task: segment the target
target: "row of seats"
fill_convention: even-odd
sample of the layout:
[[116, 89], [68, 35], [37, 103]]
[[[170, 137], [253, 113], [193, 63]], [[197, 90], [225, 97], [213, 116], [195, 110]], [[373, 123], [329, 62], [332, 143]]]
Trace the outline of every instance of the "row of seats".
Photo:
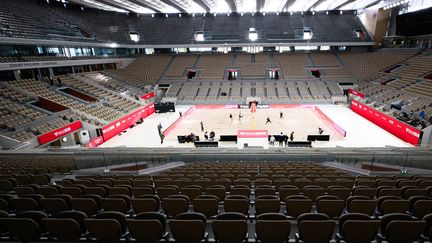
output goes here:
[[[291, 239], [297, 242], [313, 243], [330, 242], [333, 238], [333, 234], [337, 242], [343, 241], [349, 243], [378, 241], [376, 242], [404, 243], [431, 239], [432, 213], [421, 219], [417, 219], [405, 214], [389, 214], [379, 220], [371, 218], [367, 215], [355, 213], [343, 215], [335, 221], [320, 213], [306, 213], [299, 216], [296, 221], [292, 222], [283, 215], [274, 213], [262, 214], [257, 218], [253, 228], [253, 236], [249, 235], [249, 227], [247, 219], [244, 215], [235, 213], [224, 213], [211, 220], [207, 219], [205, 215], [191, 212], [178, 214], [175, 218], [167, 220], [164, 214], [152, 212], [141, 213], [132, 218], [126, 217], [123, 213], [108, 211], [101, 212], [93, 217], [89, 217], [81, 211], [64, 211], [53, 217], [38, 211], [25, 211], [11, 217], [6, 212], [0, 211], [0, 228], [3, 233], [3, 238], [13, 240], [17, 239], [23, 242], [46, 240], [62, 241], [97, 240], [101, 242], [118, 242], [122, 240], [145, 242], [153, 242], [168, 241], [172, 238], [176, 242], [199, 242], [203, 241], [220, 242], [247, 242], [251, 238], [255, 238], [255, 242], [287, 242]], [[295, 233], [294, 237], [290, 236]]]
[[178, 81], [168, 82], [171, 85], [166, 94], [167, 97], [176, 97], [180, 100], [196, 101], [229, 100], [236, 101], [251, 96], [253, 89], [256, 96], [260, 97], [264, 100], [268, 99], [275, 100], [294, 100], [305, 99], [315, 100], [330, 99], [331, 95], [340, 96], [343, 94], [342, 89], [334, 81], [324, 82], [317, 80], [302, 81], [292, 80], [291, 81], [267, 82], [253, 82], [249, 81], [233, 82], [182, 82]]

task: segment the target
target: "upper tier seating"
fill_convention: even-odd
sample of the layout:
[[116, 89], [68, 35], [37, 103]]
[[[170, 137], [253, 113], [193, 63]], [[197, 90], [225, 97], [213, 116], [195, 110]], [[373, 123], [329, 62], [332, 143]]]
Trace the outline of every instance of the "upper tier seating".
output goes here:
[[133, 31], [138, 33], [140, 37], [138, 44], [156, 45], [171, 44], [189, 44], [194, 40], [195, 30], [201, 30], [207, 32], [207, 43], [223, 43], [228, 41], [231, 43], [248, 42], [248, 35], [246, 31], [253, 21], [260, 35], [257, 42], [276, 43], [287, 40], [304, 43], [303, 36], [303, 26], [310, 27], [314, 33], [312, 41], [321, 42], [357, 42], [372, 41], [367, 33], [365, 38], [357, 38], [353, 29], [363, 27], [357, 16], [351, 12], [325, 15], [326, 14], [304, 15], [253, 15], [247, 14], [243, 16], [236, 14], [229, 16], [219, 15], [215, 17], [199, 17], [183, 16], [182, 18], [174, 17], [140, 15], [140, 16], [115, 13], [87, 8], [83, 11], [78, 7], [68, 4], [67, 8], [55, 3], [48, 4], [44, 1], [39, 1], [21, 0], [2, 1], [0, 15], [2, 19], [1, 36], [20, 38], [54, 39], [102, 42], [109, 43], [137, 44], [130, 39], [129, 32]]
[[106, 74], [119, 80], [127, 82], [144, 90], [146, 85], [154, 85], [159, 79], [162, 75], [165, 70], [172, 59], [172, 56], [168, 55], [148, 55], [137, 57], [135, 61], [124, 69], [109, 70], [105, 71]]
[[82, 41], [95, 40], [89, 36], [85, 36], [80, 28], [71, 24], [66, 22], [57, 15], [47, 8], [38, 4], [33, 1], [28, 1], [18, 0], [16, 1], [0, 1], [0, 15], [2, 20], [0, 26], [0, 36], [3, 37], [26, 38], [41, 39], [53, 39]]

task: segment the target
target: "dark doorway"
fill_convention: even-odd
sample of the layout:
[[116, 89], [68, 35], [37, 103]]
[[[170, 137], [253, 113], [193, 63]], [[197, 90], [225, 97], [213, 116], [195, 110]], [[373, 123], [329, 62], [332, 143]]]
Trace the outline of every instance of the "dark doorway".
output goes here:
[[314, 77], [318, 78], [322, 75], [320, 75], [320, 71], [317, 69], [313, 69], [312, 68], [311, 73]]
[[195, 70], [189, 70], [187, 76], [188, 79], [191, 79], [195, 77], [197, 73], [197, 71]]
[[270, 79], [274, 79], [278, 80], [279, 78], [279, 69], [271, 69], [273, 70], [269, 70], [269, 75]]
[[238, 71], [236, 70], [229, 70], [228, 73], [228, 80], [233, 80], [237, 79]]

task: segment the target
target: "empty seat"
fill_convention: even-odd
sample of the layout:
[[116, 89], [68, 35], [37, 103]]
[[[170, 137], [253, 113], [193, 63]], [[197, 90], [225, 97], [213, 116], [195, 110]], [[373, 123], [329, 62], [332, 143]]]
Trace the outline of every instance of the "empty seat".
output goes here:
[[146, 213], [141, 213], [136, 215], [134, 219], [127, 219], [127, 224], [129, 231], [131, 235], [136, 241], [151, 242], [158, 242], [162, 239], [169, 240], [169, 234], [166, 230], [166, 218], [164, 214], [153, 212], [148, 212]]
[[327, 195], [337, 196], [339, 198], [345, 201], [346, 201], [349, 196], [351, 192], [351, 189], [345, 187], [339, 186], [330, 186], [327, 191]]
[[186, 242], [200, 242], [205, 239], [207, 239], [208, 235], [205, 231], [206, 227], [206, 219], [205, 215], [199, 213], [193, 212], [188, 213], [183, 213], [179, 214], [173, 219], [169, 223], [170, 228], [174, 239], [179, 243]]
[[162, 206], [164, 211], [166, 215], [170, 217], [174, 217], [178, 214], [183, 213], [188, 211], [189, 207], [189, 199], [184, 195], [174, 195], [167, 198], [163, 198], [162, 201]]
[[306, 213], [310, 212], [312, 208], [312, 200], [304, 196], [299, 195], [297, 196], [291, 196], [287, 197], [285, 201], [286, 205], [286, 214], [289, 216], [296, 218], [300, 215]]
[[307, 213], [300, 215], [297, 219], [298, 227], [298, 231], [299, 231], [296, 235], [296, 240], [301, 240], [306, 243], [327, 243], [331, 240], [336, 222], [329, 219], [326, 215], [322, 214], [314, 213]]
[[390, 243], [400, 243], [413, 242], [419, 239], [420, 236], [424, 231], [426, 225], [425, 221], [414, 220], [411, 216], [404, 214], [395, 213], [393, 214], [388, 214], [383, 216], [381, 220], [381, 233], [378, 235], [381, 240], [385, 240]]
[[120, 198], [102, 198], [101, 201], [101, 208], [106, 211], [113, 211], [120, 212], [124, 214], [126, 214], [128, 213], [130, 209], [128, 203], [124, 200]]
[[77, 241], [81, 238], [82, 234], [80, 225], [74, 219], [68, 218], [47, 218], [42, 220], [42, 222], [44, 226], [48, 231], [51, 237], [58, 241], [69, 242]]
[[11, 238], [18, 238], [22, 242], [30, 242], [39, 240], [42, 232], [40, 228], [38, 223], [32, 219], [28, 218], [0, 218], [0, 227], [10, 234]]
[[247, 197], [245, 196], [238, 195], [234, 196], [229, 196], [225, 199], [224, 204], [224, 211], [227, 212], [233, 212], [240, 213], [247, 216], [248, 214], [249, 216], [249, 201]]
[[372, 215], [375, 211], [377, 205], [377, 201], [373, 199], [369, 199], [368, 197], [362, 196], [352, 196], [347, 199], [347, 212], [352, 213], [360, 213], [370, 215]]
[[259, 215], [263, 213], [279, 213], [280, 209], [280, 199], [275, 196], [268, 196], [264, 195], [262, 196], [258, 196], [255, 201], [255, 207], [256, 215]]
[[14, 198], [9, 200], [9, 205], [19, 213], [20, 212], [32, 210], [40, 210], [39, 205], [36, 200], [35, 200], [31, 198]]
[[73, 198], [69, 200], [73, 209], [79, 211], [86, 213], [89, 217], [94, 215], [97, 214], [100, 209], [97, 204], [96, 201], [91, 198]]
[[91, 235], [96, 238], [99, 242], [119, 242], [122, 237], [121, 225], [120, 224], [117, 220], [113, 219], [85, 219], [85, 223]]
[[160, 198], [155, 195], [143, 195], [140, 197], [131, 199], [131, 204], [133, 209], [135, 213], [148, 212], [156, 212], [160, 210]]
[[52, 215], [56, 215], [61, 212], [69, 210], [68, 204], [62, 199], [60, 198], [43, 198], [39, 200], [39, 204], [40, 204], [42, 209], [48, 214]]
[[339, 223], [339, 232], [340, 233], [336, 234], [338, 241], [342, 240], [348, 243], [357, 243], [370, 242], [374, 240], [378, 232], [380, 223], [378, 220], [372, 220], [369, 215], [363, 214], [353, 213], [351, 214], [346, 214], [341, 216], [338, 221]]
[[258, 216], [257, 217], [255, 226], [256, 236], [257, 241], [264, 242], [288, 242], [291, 228], [291, 222], [287, 219], [285, 215], [281, 214], [269, 213], [265, 213]]
[[316, 200], [316, 204], [317, 212], [320, 213], [326, 214], [330, 218], [338, 218], [342, 213], [345, 205], [345, 201], [340, 199], [335, 196], [332, 196], [326, 195], [324, 196], [318, 197]]
[[209, 218], [218, 214], [218, 199], [216, 196], [212, 195], [202, 195], [192, 200], [194, 201], [193, 202], [193, 207], [195, 212], [198, 212], [203, 214], [208, 218]]
[[221, 242], [243, 242], [247, 240], [248, 236], [247, 230], [248, 228], [247, 223], [247, 219], [245, 215], [238, 213], [223, 213], [219, 214], [213, 222], [212, 226], [215, 238], [216, 241]]

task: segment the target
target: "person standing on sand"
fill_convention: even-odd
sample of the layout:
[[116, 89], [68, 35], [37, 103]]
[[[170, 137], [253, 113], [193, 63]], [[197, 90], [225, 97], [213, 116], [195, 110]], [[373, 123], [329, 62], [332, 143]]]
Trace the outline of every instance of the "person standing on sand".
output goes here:
[[272, 123], [269, 117], [267, 117], [265, 125], [267, 125], [267, 123]]

